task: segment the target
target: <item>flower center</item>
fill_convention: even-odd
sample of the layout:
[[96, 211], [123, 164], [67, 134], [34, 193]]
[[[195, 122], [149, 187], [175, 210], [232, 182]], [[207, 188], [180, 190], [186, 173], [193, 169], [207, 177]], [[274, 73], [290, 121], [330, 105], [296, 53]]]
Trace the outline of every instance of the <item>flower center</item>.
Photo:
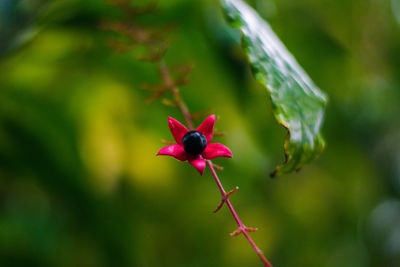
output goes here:
[[197, 131], [189, 131], [189, 132], [185, 134], [182, 140], [182, 143], [186, 152], [192, 155], [196, 155], [204, 151], [207, 145], [207, 141], [204, 135], [201, 133]]

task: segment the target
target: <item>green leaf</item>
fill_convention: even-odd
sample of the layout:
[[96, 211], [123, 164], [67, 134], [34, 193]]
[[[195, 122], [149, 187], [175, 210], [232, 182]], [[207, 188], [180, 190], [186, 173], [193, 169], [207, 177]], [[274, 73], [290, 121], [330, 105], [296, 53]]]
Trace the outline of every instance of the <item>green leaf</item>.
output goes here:
[[320, 133], [321, 126], [327, 101], [327, 97], [318, 89], [275, 34], [267, 23], [249, 6], [241, 0], [220, 0], [226, 17], [232, 27], [239, 28], [242, 33], [242, 46], [248, 58], [255, 78], [265, 86], [271, 97], [273, 112], [276, 120], [289, 131], [284, 145], [286, 161], [277, 167], [271, 176], [290, 173], [299, 169], [316, 158], [323, 150], [325, 143]]

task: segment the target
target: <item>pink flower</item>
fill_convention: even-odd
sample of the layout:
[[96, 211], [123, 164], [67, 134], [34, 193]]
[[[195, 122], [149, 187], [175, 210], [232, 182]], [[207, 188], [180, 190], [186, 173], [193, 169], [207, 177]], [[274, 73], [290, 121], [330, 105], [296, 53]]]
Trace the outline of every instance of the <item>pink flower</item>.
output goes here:
[[219, 157], [226, 157], [231, 158], [232, 156], [230, 149], [223, 145], [218, 143], [210, 143], [213, 135], [213, 130], [215, 122], [215, 115], [208, 116], [197, 129], [193, 131], [189, 131], [186, 127], [176, 120], [174, 118], [168, 117], [169, 128], [177, 144], [170, 145], [163, 148], [156, 155], [165, 155], [172, 156], [181, 161], [187, 161], [194, 166], [201, 175], [203, 174], [206, 164], [206, 160], [210, 160]]

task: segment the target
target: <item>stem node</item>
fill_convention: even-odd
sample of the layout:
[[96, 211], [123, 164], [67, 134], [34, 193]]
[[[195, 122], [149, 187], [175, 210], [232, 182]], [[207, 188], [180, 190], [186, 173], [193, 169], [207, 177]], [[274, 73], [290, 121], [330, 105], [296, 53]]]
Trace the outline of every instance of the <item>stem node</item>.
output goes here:
[[217, 207], [214, 211], [214, 213], [218, 212], [222, 207], [225, 202], [226, 204], [227, 199], [240, 188], [237, 185], [234, 189], [227, 193], [225, 192], [221, 192], [222, 197], [221, 201]]
[[243, 225], [244, 226], [241, 226], [235, 231], [230, 234], [231, 237], [236, 236], [240, 234], [240, 233], [249, 232], [254, 232], [258, 230], [258, 228], [250, 228]]

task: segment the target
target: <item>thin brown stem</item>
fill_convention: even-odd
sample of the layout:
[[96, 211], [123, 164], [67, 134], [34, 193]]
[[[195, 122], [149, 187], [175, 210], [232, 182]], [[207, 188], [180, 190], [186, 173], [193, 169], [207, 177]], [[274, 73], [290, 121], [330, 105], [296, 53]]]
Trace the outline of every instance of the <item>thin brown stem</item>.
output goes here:
[[244, 225], [233, 207], [227, 196], [230, 193], [226, 193], [216, 173], [212, 163], [211, 160], [207, 160], [207, 164], [216, 182], [222, 196], [222, 200], [221, 204], [226, 203], [236, 222], [238, 226], [237, 230], [231, 234], [231, 236], [235, 236], [240, 234], [242, 233], [248, 241], [265, 266], [268, 267], [273, 267], [265, 257], [262, 252], [257, 246], [250, 236], [249, 236], [248, 232], [253, 232], [257, 230], [257, 228], [249, 228]]
[[180, 110], [190, 130], [194, 129], [193, 125], [193, 121], [191, 115], [180, 94], [179, 90], [175, 84], [175, 83], [170, 74], [169, 70], [165, 64], [163, 60], [156, 62], [157, 67], [161, 75], [164, 85], [169, 89], [172, 94], [177, 106]]

